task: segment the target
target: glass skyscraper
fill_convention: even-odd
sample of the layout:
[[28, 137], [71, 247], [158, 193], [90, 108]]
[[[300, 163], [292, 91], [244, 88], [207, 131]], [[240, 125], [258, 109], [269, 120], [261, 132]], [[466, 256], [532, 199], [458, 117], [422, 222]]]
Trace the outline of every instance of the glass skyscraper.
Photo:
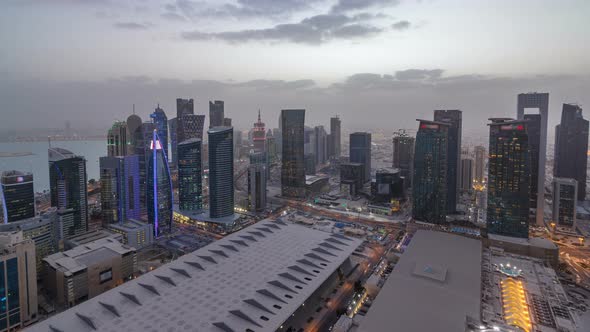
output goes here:
[[179, 199], [179, 206], [180, 210], [197, 211], [203, 209], [202, 184], [202, 163], [201, 158], [202, 150], [201, 140], [197, 138], [193, 138], [178, 144], [178, 177]]
[[68, 238], [81, 234], [88, 230], [87, 186], [86, 161], [84, 157], [74, 155], [72, 152], [65, 149], [55, 147], [48, 149], [49, 170], [50, 180], [51, 205], [63, 210], [72, 209], [72, 217], [68, 223], [64, 223], [63, 228], [63, 237]]
[[209, 129], [208, 134], [209, 176], [209, 205], [211, 218], [222, 218], [234, 215], [234, 188], [233, 143], [233, 127], [214, 127]]
[[351, 163], [359, 163], [363, 164], [363, 182], [365, 183], [371, 181], [371, 134], [364, 132], [356, 132], [351, 134], [350, 133], [349, 154]]
[[139, 156], [134, 155], [122, 157], [100, 157], [100, 167], [101, 195], [101, 204], [103, 224], [119, 223], [123, 223], [130, 219], [139, 219], [141, 215], [139, 181]]
[[127, 123], [123, 121], [116, 121], [113, 125], [109, 130], [107, 136], [107, 155], [112, 157], [113, 156], [124, 156], [128, 154], [128, 134]]
[[304, 134], [305, 110], [301, 109], [281, 110], [280, 124], [281, 130], [281, 145], [282, 162], [281, 175], [281, 195], [285, 197], [300, 198], [305, 197], [306, 191], [305, 172], [304, 139]]
[[438, 224], [446, 223], [447, 191], [448, 143], [449, 125], [448, 123], [430, 121], [426, 120], [419, 120], [419, 126], [415, 142], [414, 164], [413, 175], [413, 218], [420, 221]]
[[330, 117], [330, 131], [328, 143], [328, 152], [329, 158], [333, 158], [337, 160], [341, 157], [341, 121], [338, 116]]
[[267, 197], [266, 189], [267, 191], [267, 158], [266, 153], [260, 152], [250, 154], [250, 164], [248, 168], [248, 207], [250, 211], [257, 212], [263, 211], [266, 207]]
[[163, 109], [158, 105], [154, 112], [149, 116], [152, 118], [158, 132], [158, 137], [160, 137], [160, 141], [163, 149], [166, 156], [168, 156], [168, 120], [166, 115]]
[[33, 180], [33, 174], [14, 170], [3, 172], [0, 179], [0, 198], [2, 201], [3, 217], [4, 223], [8, 223], [34, 217], [35, 215], [35, 206]]
[[209, 128], [220, 127], [224, 125], [224, 102], [219, 100], [217, 100], [213, 102], [209, 101], [209, 114], [210, 124]]
[[448, 135], [447, 166], [447, 201], [447, 213], [453, 213], [456, 211], [456, 207], [458, 196], [458, 189], [460, 180], [461, 152], [462, 124], [462, 112], [459, 110], [434, 110], [434, 121], [449, 123]]
[[398, 131], [400, 132], [394, 133], [393, 142], [393, 158], [392, 167], [401, 169], [401, 176], [404, 177], [404, 185], [407, 187], [411, 187], [413, 173], [414, 151], [415, 138], [410, 136], [403, 131]]
[[488, 233], [521, 238], [528, 238], [528, 222], [530, 202], [531, 168], [529, 137], [527, 130], [527, 122], [522, 120], [504, 119], [491, 119], [489, 143], [488, 181], [487, 226]]
[[146, 202], [149, 222], [153, 224], [154, 228], [154, 236], [156, 237], [165, 232], [170, 232], [172, 228], [173, 207], [172, 186], [170, 172], [167, 159], [157, 130], [155, 128], [152, 132], [152, 138], [150, 141], [150, 148], [148, 156], [147, 169], [147, 189]]

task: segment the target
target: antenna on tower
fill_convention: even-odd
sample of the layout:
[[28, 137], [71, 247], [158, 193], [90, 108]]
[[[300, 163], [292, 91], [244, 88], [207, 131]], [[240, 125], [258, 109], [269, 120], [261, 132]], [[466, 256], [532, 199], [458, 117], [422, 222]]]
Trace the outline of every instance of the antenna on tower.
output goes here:
[[258, 113], [258, 122], [261, 122], [261, 112], [259, 108]]
[[135, 114], [135, 104], [133, 104], [133, 114]]

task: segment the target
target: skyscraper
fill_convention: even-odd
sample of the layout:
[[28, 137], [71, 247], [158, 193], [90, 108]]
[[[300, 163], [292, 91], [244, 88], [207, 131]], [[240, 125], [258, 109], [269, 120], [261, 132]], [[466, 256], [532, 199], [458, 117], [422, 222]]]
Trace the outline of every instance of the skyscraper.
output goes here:
[[341, 155], [341, 121], [338, 116], [330, 117], [330, 135], [329, 146], [330, 146], [328, 150], [330, 151], [329, 157], [331, 158], [333, 157], [338, 160]]
[[321, 165], [326, 163], [328, 159], [328, 153], [327, 149], [328, 145], [327, 133], [324, 128], [324, 126], [314, 126], [315, 145], [315, 149], [316, 165]]
[[127, 138], [129, 142], [128, 147], [128, 155], [138, 154], [139, 150], [143, 150], [143, 135], [141, 127], [142, 125], [142, 121], [140, 117], [134, 114], [133, 114], [128, 117], [126, 122], [127, 128]]
[[414, 155], [414, 149], [415, 139], [411, 137], [404, 130], [400, 130], [393, 134], [393, 160], [392, 167], [401, 169], [401, 176], [404, 177], [404, 184], [407, 188], [412, 186], [413, 169]]
[[148, 165], [151, 152], [151, 144], [153, 137], [153, 132], [156, 128], [154, 123], [150, 122], [144, 122], [141, 126], [141, 130], [142, 134], [140, 140], [136, 141], [138, 145], [136, 154], [139, 156], [139, 168], [140, 190], [141, 194], [140, 199], [141, 212], [143, 216], [147, 213], [148, 203], [147, 193], [148, 169]]
[[[530, 151], [531, 169], [531, 177], [530, 196], [536, 198], [536, 204], [531, 205], [535, 213], [535, 223], [539, 226], [544, 225], [544, 206], [545, 200], [544, 195], [546, 156], [549, 93], [527, 93], [518, 95], [517, 104], [517, 116], [519, 120], [528, 119], [530, 123], [526, 125], [529, 138], [528, 142]], [[538, 115], [524, 114], [526, 108], [537, 108], [539, 111]]]
[[415, 142], [413, 181], [413, 218], [419, 221], [427, 222], [437, 224], [443, 224], [446, 222], [447, 206], [447, 177], [449, 138], [449, 130], [450, 124], [445, 122], [437, 122], [425, 120], [419, 120], [419, 126]]
[[177, 113], [176, 118], [179, 119], [185, 114], [194, 114], [194, 101], [191, 97], [191, 99], [187, 99], [177, 98], [176, 101], [176, 109]]
[[168, 120], [166, 115], [163, 109], [158, 105], [154, 112], [150, 116], [158, 131], [158, 137], [160, 137], [161, 142], [163, 150], [165, 155], [168, 156]]
[[210, 218], [222, 218], [234, 215], [234, 183], [233, 178], [234, 174], [233, 159], [233, 128], [229, 127], [215, 127], [209, 129], [208, 134], [209, 152], [209, 194]]
[[65, 149], [55, 147], [48, 149], [49, 170], [51, 201], [51, 205], [62, 210], [72, 209], [72, 217], [67, 224], [63, 224], [63, 236], [67, 238], [84, 233], [88, 230], [87, 188], [87, 184], [86, 161], [84, 157], [76, 155]]
[[290, 109], [281, 111], [280, 122], [282, 138], [281, 136], [282, 145], [281, 149], [282, 153], [281, 184], [281, 195], [285, 197], [297, 198], [301, 198], [305, 197], [305, 183], [304, 135], [305, 109]]
[[474, 160], [470, 158], [461, 158], [461, 163], [460, 186], [459, 187], [462, 192], [469, 192], [472, 190], [473, 182], [473, 174]]
[[181, 142], [190, 139], [194, 138], [203, 139], [204, 129], [205, 115], [184, 114], [180, 120], [178, 120], [177, 137], [177, 142]]
[[253, 128], [253, 139], [254, 151], [259, 152], [265, 152], [266, 148], [266, 137], [265, 124], [261, 120], [260, 109], [258, 112], [258, 119], [256, 123], [254, 123]]
[[101, 157], [99, 162], [100, 166], [101, 198], [101, 204], [103, 224], [107, 225], [113, 223], [123, 223], [130, 219], [139, 219], [141, 215], [139, 180], [139, 156], [133, 155], [122, 157]]
[[529, 141], [529, 136], [527, 132], [527, 122], [523, 120], [504, 119], [491, 119], [490, 128], [488, 174], [487, 230], [491, 234], [495, 234], [523, 238], [528, 238], [528, 224], [531, 171]]
[[33, 174], [14, 170], [2, 172], [0, 180], [0, 196], [3, 212], [3, 217], [4, 223], [9, 223], [34, 217], [35, 215], [35, 203], [33, 181]]
[[266, 189], [267, 173], [266, 154], [263, 152], [256, 152], [250, 155], [250, 164], [248, 168], [248, 207], [251, 212], [263, 212], [266, 207], [267, 196]]
[[228, 127], [232, 127], [232, 119], [227, 117], [223, 119], [223, 126]]
[[555, 152], [554, 175], [556, 177], [570, 178], [577, 180], [577, 199], [581, 201], [585, 200], [586, 196], [587, 159], [589, 128], [589, 121], [584, 119], [582, 113], [582, 109], [579, 105], [571, 104], [563, 104], [561, 123], [555, 127]]
[[164, 232], [170, 232], [172, 228], [173, 207], [172, 186], [171, 178], [167, 159], [158, 134], [158, 129], [152, 130], [152, 137], [150, 141], [150, 149], [148, 154], [147, 169], [147, 189], [146, 202], [149, 221], [153, 226], [155, 238]]
[[486, 151], [484, 146], [477, 146], [474, 148], [475, 154], [475, 161], [474, 180], [479, 183], [483, 183], [485, 176]]
[[552, 220], [562, 227], [568, 227], [574, 230], [576, 227], [577, 211], [578, 184], [575, 179], [561, 178], [554, 178], [553, 183], [553, 199]]
[[177, 156], [177, 148], [178, 142], [177, 138], [178, 130], [178, 121], [177, 117], [172, 119], [168, 120], [168, 124], [170, 143], [171, 154], [169, 155], [171, 156], [170, 160], [172, 165], [176, 166], [178, 161]]
[[461, 158], [462, 119], [462, 112], [459, 110], [434, 110], [434, 121], [449, 123], [448, 136], [448, 150], [447, 160], [448, 164], [447, 169], [447, 213], [453, 213], [456, 211], [456, 207], [458, 196], [459, 176], [460, 172]]
[[363, 180], [364, 183], [371, 181], [371, 134], [364, 132], [355, 132], [350, 135], [349, 154], [351, 163], [359, 163], [363, 164], [364, 175]]
[[116, 121], [113, 125], [109, 130], [107, 136], [107, 156], [124, 156], [128, 154], [128, 134], [127, 123], [122, 121]]
[[180, 210], [195, 211], [201, 210], [203, 206], [202, 187], [202, 164], [201, 159], [202, 151], [201, 140], [197, 138], [193, 138], [178, 144], [178, 176], [179, 198], [179, 206]]
[[278, 151], [277, 146], [276, 139], [273, 134], [272, 130], [268, 129], [266, 136], [266, 152], [270, 163], [274, 163], [277, 160], [278, 156]]
[[217, 100], [213, 102], [209, 101], [209, 108], [210, 128], [223, 126], [224, 118], [224, 102], [219, 100]]

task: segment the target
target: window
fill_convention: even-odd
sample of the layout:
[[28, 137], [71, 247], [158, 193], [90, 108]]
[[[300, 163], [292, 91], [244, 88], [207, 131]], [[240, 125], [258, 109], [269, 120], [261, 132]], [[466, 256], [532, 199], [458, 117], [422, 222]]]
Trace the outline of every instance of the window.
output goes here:
[[273, 305], [274, 308], [278, 309], [282, 309], [282, 307], [281, 306], [274, 304], [276, 305]]
[[110, 281], [113, 278], [112, 273], [112, 268], [101, 272], [100, 272], [99, 276], [100, 284]]
[[285, 297], [290, 299], [294, 298], [290, 295], [288, 294], [285, 294]]
[[264, 316], [260, 316], [260, 320], [261, 319], [265, 321], [268, 321], [270, 319]]

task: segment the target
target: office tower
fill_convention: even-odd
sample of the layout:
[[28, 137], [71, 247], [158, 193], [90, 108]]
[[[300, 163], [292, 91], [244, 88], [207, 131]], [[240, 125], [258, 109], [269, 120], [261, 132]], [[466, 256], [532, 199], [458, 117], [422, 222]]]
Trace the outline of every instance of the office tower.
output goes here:
[[232, 127], [232, 119], [230, 118], [224, 118], [223, 121], [223, 126], [228, 127]]
[[277, 149], [277, 155], [278, 157], [282, 157], [282, 131], [277, 128], [275, 128], [272, 130], [273, 134], [272, 136], [276, 139], [275, 140]]
[[393, 204], [395, 200], [403, 199], [405, 194], [404, 189], [404, 180], [401, 176], [401, 170], [397, 169], [389, 169], [385, 168], [383, 169], [378, 169], [375, 174], [375, 180], [371, 182], [371, 202], [383, 204]]
[[106, 225], [114, 223], [123, 223], [130, 219], [139, 219], [141, 215], [140, 199], [139, 170], [139, 156], [134, 155], [122, 157], [101, 157], [99, 162], [100, 166], [101, 198], [101, 204], [103, 224]]
[[401, 169], [401, 175], [404, 179], [404, 185], [408, 188], [412, 186], [413, 168], [415, 139], [411, 137], [404, 130], [400, 130], [393, 134], [393, 160], [392, 167]]
[[341, 121], [338, 116], [330, 117], [330, 138], [329, 143], [330, 149], [329, 147], [330, 152], [329, 157], [338, 160], [341, 155]]
[[261, 212], [266, 208], [267, 196], [266, 190], [267, 172], [266, 153], [262, 152], [255, 152], [250, 155], [250, 164], [248, 168], [248, 209], [253, 212]]
[[63, 224], [63, 235], [66, 239], [88, 231], [87, 184], [86, 161], [84, 157], [75, 155], [72, 152], [65, 149], [55, 147], [48, 149], [49, 172], [50, 181], [51, 205], [61, 210], [72, 210], [71, 220], [69, 217], [68, 222]]
[[242, 131], [238, 131], [240, 130], [234, 132], [234, 158], [236, 159], [240, 159], [242, 155], [241, 153], [242, 145], [243, 147], [242, 136]]
[[258, 119], [256, 123], [254, 123], [253, 127], [253, 131], [252, 138], [255, 152], [265, 152], [266, 148], [265, 144], [266, 142], [266, 137], [265, 124], [261, 120], [260, 110], [259, 109], [258, 115]]
[[147, 207], [148, 203], [147, 192], [148, 170], [148, 163], [150, 156], [152, 138], [155, 128], [155, 124], [151, 122], [144, 122], [141, 126], [141, 138], [137, 140], [137, 145], [136, 153], [139, 159], [139, 169], [140, 195], [141, 214], [144, 215], [147, 213]]
[[124, 156], [128, 154], [128, 136], [127, 123], [122, 121], [116, 121], [113, 125], [109, 130], [107, 136], [107, 156]]
[[142, 125], [142, 121], [140, 117], [134, 114], [133, 114], [128, 117], [126, 122], [127, 128], [127, 138], [129, 142], [128, 145], [128, 155], [138, 154], [138, 149], [143, 150], [143, 144], [139, 142], [143, 142], [143, 135], [141, 127]]
[[530, 161], [529, 136], [527, 132], [527, 122], [523, 120], [504, 119], [491, 119], [489, 145], [488, 180], [487, 227], [488, 233], [523, 238], [528, 238], [528, 230], [529, 200], [531, 177], [531, 165]]
[[280, 122], [282, 135], [281, 139], [282, 143], [281, 194], [283, 197], [300, 198], [305, 197], [305, 183], [304, 144], [304, 132], [305, 110], [301, 109], [281, 110]]
[[146, 201], [148, 216], [148, 221], [153, 224], [154, 232], [154, 236], [156, 237], [165, 232], [170, 232], [172, 228], [173, 207], [172, 184], [167, 159], [158, 134], [158, 130], [154, 128], [151, 139], [147, 157], [148, 157], [146, 168], [147, 172], [147, 189]]
[[177, 98], [176, 101], [176, 110], [177, 112], [176, 117], [177, 119], [181, 119], [184, 114], [194, 114], [194, 100], [192, 99], [187, 99]]
[[326, 163], [328, 159], [327, 148], [327, 144], [328, 142], [327, 137], [327, 133], [323, 126], [317, 126], [314, 128], [315, 146], [315, 150], [314, 148], [316, 159], [316, 165], [321, 165]]
[[215, 127], [209, 129], [208, 133], [209, 155], [209, 194], [210, 218], [222, 218], [234, 215], [234, 188], [233, 145], [233, 128], [229, 127]]
[[470, 158], [461, 158], [461, 164], [460, 185], [459, 187], [462, 192], [469, 192], [472, 190], [473, 182], [473, 174], [474, 160]]
[[2, 172], [0, 180], [0, 196], [3, 212], [3, 219], [4, 223], [9, 223], [33, 217], [35, 216], [35, 203], [33, 179], [33, 174], [14, 170]]
[[449, 145], [447, 152], [447, 160], [448, 164], [447, 169], [447, 213], [453, 213], [456, 211], [456, 207], [458, 196], [459, 176], [460, 172], [461, 152], [462, 124], [462, 112], [459, 110], [434, 110], [434, 121], [449, 123], [448, 145]]
[[589, 128], [589, 121], [584, 119], [582, 113], [582, 109], [579, 105], [571, 104], [563, 104], [561, 123], [555, 127], [555, 152], [554, 175], [556, 177], [570, 178], [577, 180], [577, 199], [581, 201], [585, 200], [586, 196], [587, 159]]
[[184, 114], [181, 119], [178, 123], [177, 134], [177, 142], [181, 142], [190, 139], [194, 138], [203, 139], [205, 117], [204, 115]]
[[474, 148], [475, 152], [475, 163], [474, 180], [479, 183], [483, 183], [485, 179], [485, 170], [486, 156], [486, 152], [485, 147], [481, 146], [477, 146]]
[[222, 101], [217, 100], [213, 102], [209, 101], [209, 108], [210, 128], [217, 127], [221, 127], [223, 126], [224, 118], [224, 102]]
[[563, 178], [553, 178], [553, 200], [552, 219], [557, 225], [575, 230], [576, 226], [577, 202], [578, 192], [577, 194], [578, 184], [575, 179]]
[[413, 190], [413, 218], [419, 221], [427, 222], [437, 224], [443, 224], [446, 222], [447, 206], [447, 182], [448, 153], [449, 143], [448, 145], [450, 124], [446, 122], [437, 122], [425, 120], [419, 120], [419, 126], [415, 141], [414, 163], [413, 178], [412, 182]]
[[359, 163], [363, 164], [364, 169], [363, 174], [364, 172], [363, 182], [365, 183], [371, 181], [371, 134], [364, 132], [358, 132], [350, 134], [349, 153], [350, 159], [349, 161], [353, 163]]
[[168, 121], [169, 136], [170, 142], [171, 155], [170, 161], [173, 166], [176, 167], [177, 163], [177, 148], [178, 142], [177, 138], [178, 128], [178, 122], [177, 118], [174, 118], [169, 120]]
[[203, 206], [202, 187], [202, 181], [201, 140], [197, 138], [193, 138], [178, 144], [178, 178], [179, 206], [180, 210], [195, 211], [201, 210]]
[[316, 158], [314, 154], [312, 153], [307, 153], [304, 155], [305, 175], [315, 175], [316, 173]]
[[[519, 120], [527, 119], [530, 123], [526, 125], [529, 137], [528, 142], [530, 152], [531, 168], [531, 177], [530, 196], [536, 198], [534, 204], [530, 206], [535, 212], [535, 221], [538, 226], [544, 225], [544, 190], [545, 178], [546, 156], [547, 130], [549, 95], [548, 93], [527, 93], [518, 95], [517, 104], [517, 116]], [[525, 117], [525, 108], [537, 108], [539, 111], [538, 115], [528, 114]]]
[[363, 187], [364, 172], [364, 168], [363, 164], [359, 163], [340, 163], [340, 189], [343, 194], [348, 197], [353, 197], [357, 196]]
[[155, 126], [158, 131], [158, 136], [160, 139], [162, 146], [165, 155], [168, 156], [168, 120], [164, 110], [160, 108], [158, 103], [158, 105], [154, 112], [150, 116]]
[[278, 158], [278, 151], [277, 146], [276, 139], [273, 135], [272, 131], [269, 129], [266, 135], [266, 152], [269, 159], [269, 162], [272, 163], [276, 162]]
[[312, 153], [315, 157], [316, 150], [315, 152], [316, 146], [315, 131], [312, 127], [305, 126], [304, 131], [304, 153], [307, 155]]
[[37, 300], [37, 277], [35, 253], [35, 245], [33, 241], [24, 239], [21, 231], [0, 234], [0, 280], [2, 283], [0, 290], [1, 305], [0, 306], [0, 328], [3, 331], [14, 331], [19, 330], [37, 320], [38, 301]]

